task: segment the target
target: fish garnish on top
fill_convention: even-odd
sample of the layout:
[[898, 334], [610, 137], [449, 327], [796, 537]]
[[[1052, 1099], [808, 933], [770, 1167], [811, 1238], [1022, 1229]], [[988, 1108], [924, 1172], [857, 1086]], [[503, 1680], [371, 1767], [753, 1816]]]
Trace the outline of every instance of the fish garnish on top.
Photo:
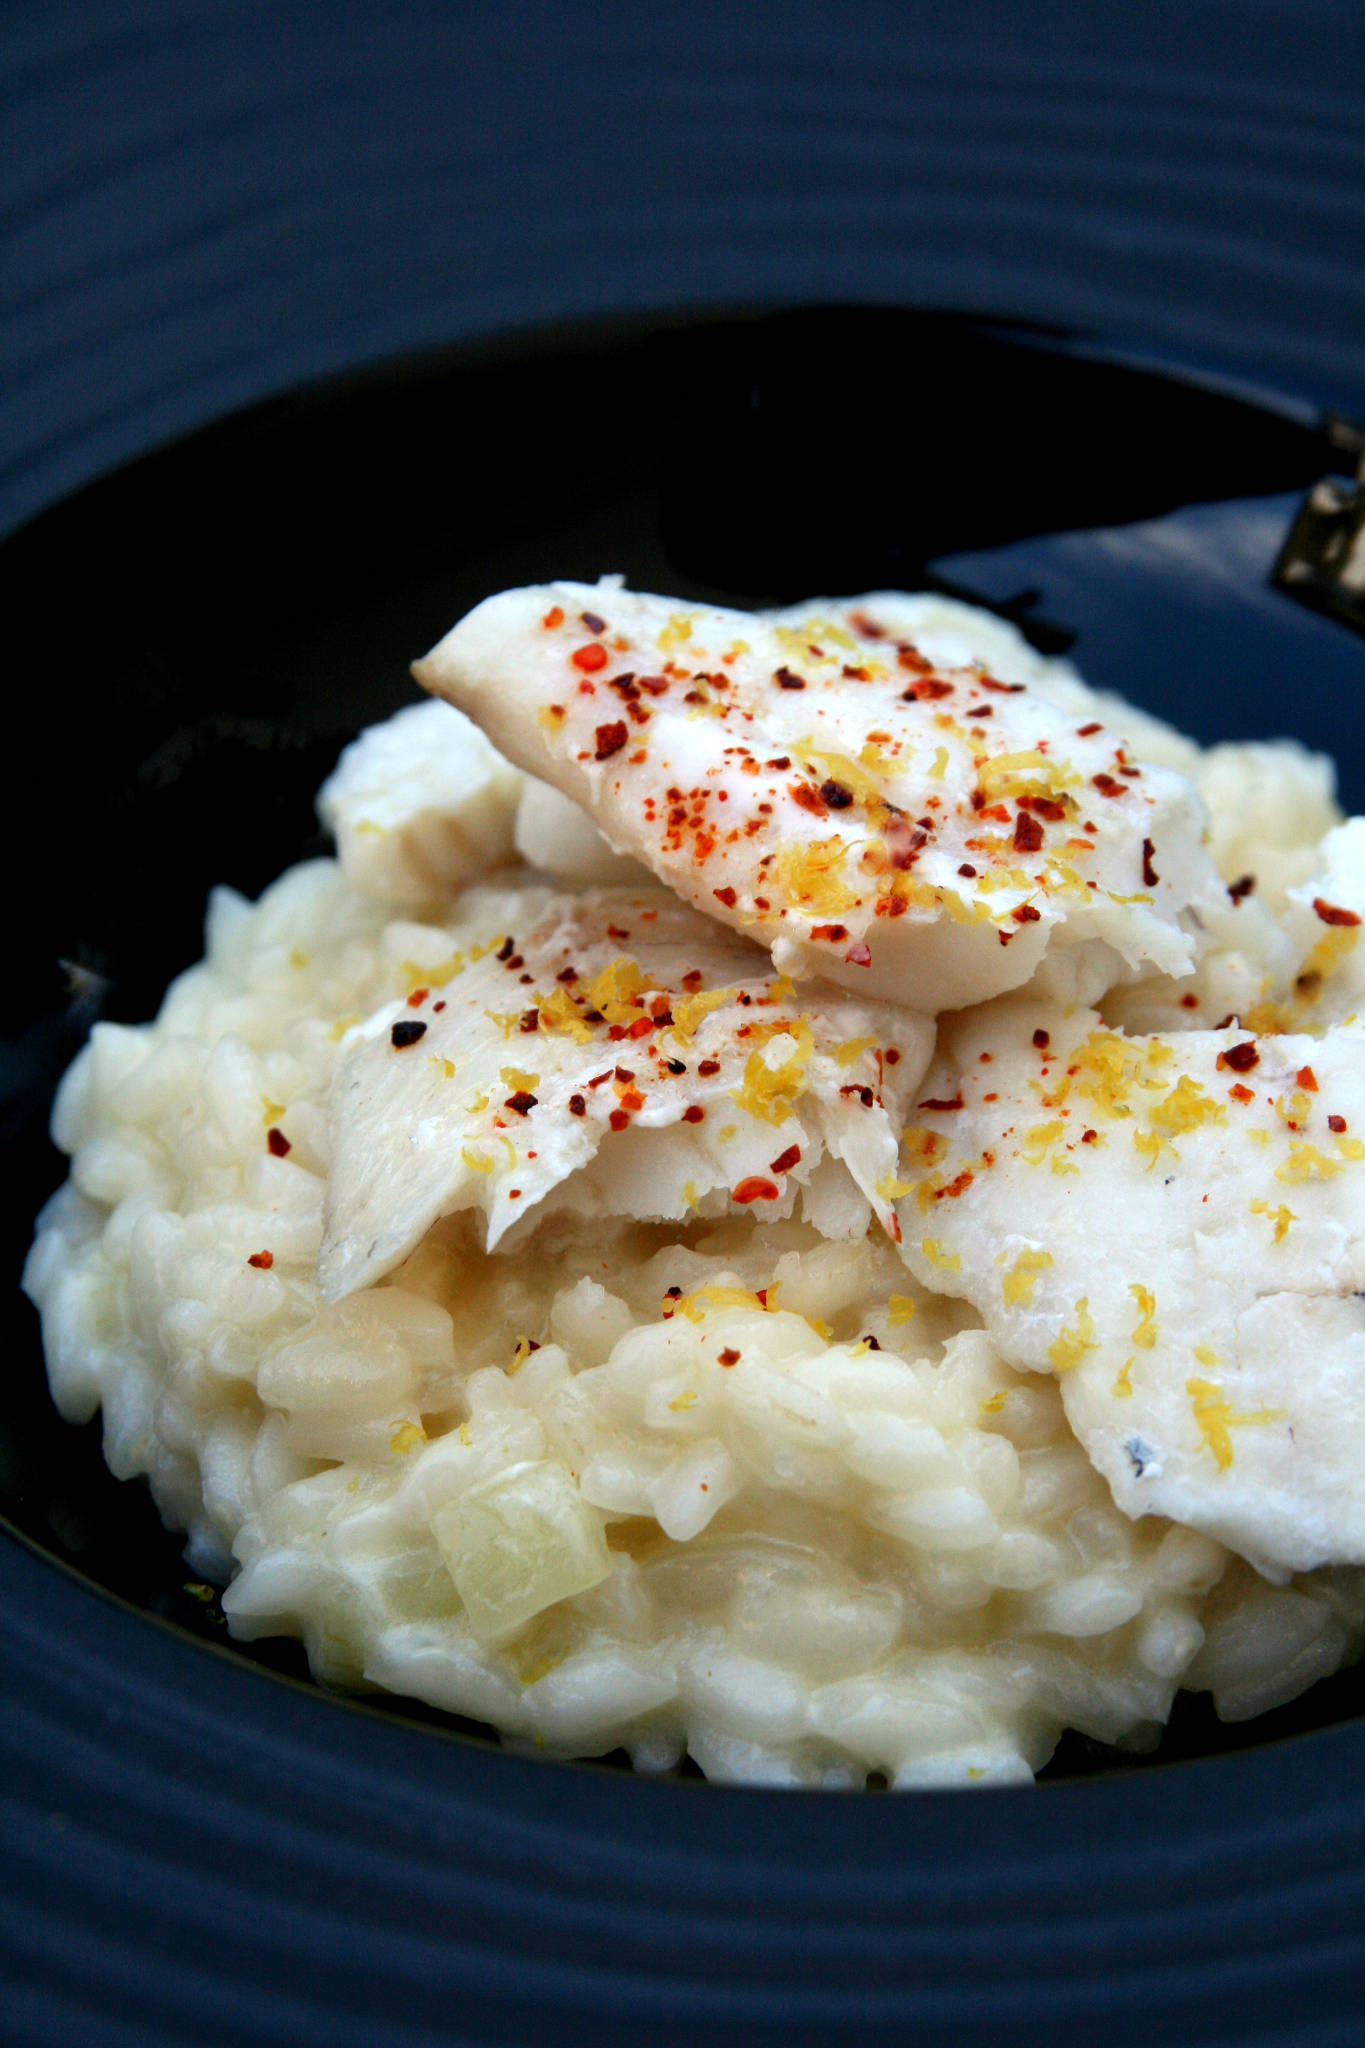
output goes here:
[[975, 1003], [1029, 982], [1047, 956], [1053, 992], [1089, 1001], [1132, 972], [1187, 973], [1198, 955], [1197, 908], [1223, 892], [1203, 844], [1203, 806], [1185, 777], [1134, 760], [1100, 720], [1074, 718], [1022, 682], [1002, 680], [979, 667], [938, 668], [912, 645], [858, 637], [845, 621], [804, 619], [798, 625], [601, 586], [560, 583], [501, 593], [475, 608], [413, 670], [420, 683], [474, 717], [505, 755], [582, 805], [616, 849], [639, 857], [684, 900], [769, 947], [780, 972], [826, 976], [858, 991], [934, 1013]]

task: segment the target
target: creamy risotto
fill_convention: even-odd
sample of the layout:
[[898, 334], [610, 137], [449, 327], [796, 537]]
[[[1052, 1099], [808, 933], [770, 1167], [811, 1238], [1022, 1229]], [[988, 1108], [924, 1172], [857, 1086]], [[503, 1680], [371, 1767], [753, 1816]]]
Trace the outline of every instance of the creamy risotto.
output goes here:
[[102, 1420], [113, 1472], [143, 1477], [240, 1638], [296, 1634], [324, 1683], [400, 1693], [494, 1725], [508, 1744], [563, 1758], [625, 1750], [649, 1772], [692, 1756], [709, 1778], [788, 1786], [960, 1786], [1029, 1780], [1066, 1730], [1149, 1749], [1180, 1687], [1211, 1691], [1225, 1720], [1282, 1704], [1359, 1652], [1365, 1637], [1365, 1070], [1360, 1054], [1365, 824], [1341, 824], [1328, 764], [1289, 743], [1202, 749], [962, 605], [890, 594], [747, 617], [636, 596], [611, 579], [491, 599], [417, 667], [429, 700], [360, 735], [319, 797], [339, 853], [290, 870], [253, 906], [225, 887], [211, 896], [203, 961], [173, 983], [153, 1024], [100, 1024], [60, 1088], [52, 1126], [72, 1173], [43, 1215], [25, 1273], [62, 1414]]

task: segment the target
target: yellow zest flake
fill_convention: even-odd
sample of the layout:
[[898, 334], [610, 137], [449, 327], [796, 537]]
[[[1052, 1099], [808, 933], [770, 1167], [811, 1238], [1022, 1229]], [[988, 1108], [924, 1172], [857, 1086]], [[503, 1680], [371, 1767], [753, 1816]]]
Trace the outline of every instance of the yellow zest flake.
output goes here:
[[1224, 1124], [1228, 1120], [1226, 1107], [1209, 1097], [1200, 1083], [1187, 1073], [1181, 1077], [1170, 1094], [1149, 1110], [1150, 1121], [1157, 1128], [1172, 1135], [1184, 1134], [1205, 1124]]
[[406, 993], [412, 994], [419, 987], [440, 988], [445, 986], [466, 968], [471, 958], [478, 958], [489, 948], [482, 948], [469, 955], [457, 951], [441, 962], [426, 967], [407, 959], [402, 963], [398, 971], [406, 986]]
[[1175, 1146], [1157, 1132], [1134, 1130], [1132, 1134], [1132, 1146], [1147, 1163], [1146, 1170], [1150, 1172], [1164, 1154], [1177, 1161], [1180, 1156]]
[[772, 883], [781, 894], [817, 917], [831, 917], [855, 907], [860, 900], [856, 891], [849, 888], [838, 873], [846, 862], [848, 844], [838, 836], [807, 842], [791, 840], [781, 848], [773, 864]]
[[980, 1403], [978, 1412], [983, 1415], [994, 1415], [1001, 1412], [1008, 1397], [1008, 1390], [1002, 1390]]
[[1246, 1130], [1245, 1135], [1248, 1140], [1264, 1147], [1269, 1141], [1269, 1132], [1266, 1128], [1259, 1126], [1251, 1126]]
[[427, 1441], [424, 1429], [418, 1423], [403, 1421], [394, 1426], [389, 1442], [389, 1451], [404, 1457]]
[[351, 1013], [336, 1020], [330, 1031], [330, 1036], [333, 1042], [339, 1042], [351, 1028], [360, 1023], [362, 1019], [359, 1013]]
[[735, 1138], [738, 1132], [738, 1127], [732, 1123], [721, 1128], [718, 1133], [718, 1141], [723, 1142], [730, 1142]]
[[524, 1336], [518, 1340], [512, 1359], [505, 1370], [509, 1376], [517, 1373], [536, 1348], [529, 1339]]
[[1137, 904], [1149, 905], [1153, 904], [1155, 899], [1147, 892], [1137, 892], [1125, 895], [1114, 891], [1104, 891], [1109, 900], [1120, 907], [1125, 907]]
[[698, 1192], [693, 1181], [689, 1180], [684, 1185], [681, 1192], [683, 1202], [688, 1209], [695, 1210], [700, 1202]]
[[1284, 1417], [1286, 1410], [1272, 1410], [1264, 1406], [1252, 1413], [1234, 1414], [1221, 1384], [1201, 1378], [1189, 1378], [1186, 1383], [1186, 1391], [1192, 1399], [1194, 1416], [1204, 1443], [1211, 1451], [1221, 1472], [1234, 1462], [1230, 1431], [1233, 1427], [1258, 1426]]
[[1296, 1214], [1283, 1204], [1273, 1210], [1268, 1202], [1260, 1198], [1251, 1200], [1250, 1209], [1252, 1214], [1263, 1215], [1274, 1222], [1274, 1243], [1280, 1243], [1288, 1233], [1291, 1223], [1298, 1220]]
[[770, 1063], [770, 1056], [777, 1044], [777, 1039], [770, 1040], [766, 1051], [754, 1051], [747, 1059], [741, 1085], [730, 1092], [731, 1099], [749, 1115], [766, 1122], [780, 1124], [791, 1114], [793, 1102], [805, 1091], [807, 1066], [814, 1050], [814, 1036], [809, 1020], [803, 1016], [786, 1028], [790, 1046], [775, 1065]]
[[766, 1299], [755, 1292], [739, 1288], [708, 1285], [688, 1294], [673, 1298], [665, 1297], [663, 1307], [665, 1318], [679, 1313], [692, 1323], [702, 1322], [708, 1306], [719, 1308], [739, 1308], [777, 1313], [777, 1287], [771, 1286], [765, 1290]]
[[1287, 1184], [1301, 1184], [1312, 1178], [1323, 1179], [1335, 1176], [1342, 1170], [1340, 1161], [1328, 1157], [1309, 1142], [1291, 1143], [1289, 1159], [1275, 1171], [1275, 1179]]
[[1130, 1356], [1117, 1376], [1111, 1389], [1111, 1396], [1119, 1398], [1127, 1398], [1132, 1396], [1133, 1391], [1130, 1375], [1136, 1357]]
[[500, 1069], [500, 1080], [512, 1092], [534, 1093], [539, 1084], [539, 1074], [525, 1072], [509, 1066]]
[[494, 1162], [484, 1154], [469, 1146], [462, 1146], [461, 1151], [461, 1159], [469, 1167], [476, 1172], [487, 1175], [494, 1171]]
[[922, 1241], [921, 1247], [923, 1255], [930, 1265], [941, 1271], [955, 1273], [963, 1270], [960, 1255], [945, 1253], [941, 1244], [938, 1240], [926, 1236]]
[[690, 1043], [695, 1031], [704, 1018], [731, 998], [734, 993], [733, 989], [725, 989], [705, 991], [671, 1002], [672, 1025], [670, 1032], [684, 1044]]
[[617, 956], [593, 981], [588, 991], [588, 1006], [602, 1015], [609, 1024], [630, 1025], [640, 1013], [640, 1003], [631, 1001], [647, 987], [645, 978], [637, 962], [627, 956]]
[[262, 1123], [264, 1127], [269, 1127], [278, 1123], [279, 1119], [285, 1114], [286, 1104], [277, 1103], [266, 1097], [262, 1096]]
[[944, 780], [950, 756], [947, 746], [940, 746], [936, 749], [933, 761], [927, 772], [928, 779], [940, 782]]
[[465, 1447], [472, 1447], [472, 1435], [467, 1421], [462, 1421], [458, 1427], [457, 1434], [459, 1442]]
[[912, 1297], [892, 1292], [888, 1300], [888, 1319], [890, 1327], [894, 1329], [910, 1322], [916, 1314], [917, 1305]]
[[1202, 1343], [1193, 1347], [1193, 1355], [1198, 1363], [1210, 1368], [1223, 1362], [1220, 1355], [1213, 1351], [1211, 1346]]
[[1024, 1135], [1020, 1153], [1026, 1164], [1035, 1166], [1041, 1164], [1052, 1146], [1064, 1135], [1065, 1125], [1060, 1121], [1051, 1121], [1031, 1127]]
[[862, 1037], [848, 1040], [835, 1051], [835, 1059], [838, 1066], [848, 1068], [855, 1064], [865, 1051], [875, 1047], [877, 1043], [875, 1037]]
[[1153, 1349], [1157, 1342], [1157, 1326], [1155, 1316], [1155, 1297], [1149, 1290], [1138, 1284], [1130, 1284], [1128, 1291], [1137, 1304], [1139, 1315], [1130, 1340], [1139, 1349]]
[[948, 1140], [943, 1134], [927, 1127], [908, 1126], [902, 1134], [902, 1144], [907, 1150], [909, 1163], [913, 1165], [933, 1165], [943, 1158], [948, 1149]]
[[860, 765], [844, 755], [798, 745], [793, 750], [801, 764], [818, 781], [834, 780], [850, 791], [855, 799], [870, 809], [885, 809], [882, 791]]
[[1010, 1306], [1031, 1306], [1038, 1273], [1052, 1267], [1054, 1262], [1051, 1253], [1026, 1246], [1019, 1254], [1010, 1270], [1002, 1280], [1003, 1301]]
[[357, 821], [354, 829], [357, 836], [385, 836], [385, 828], [373, 820], [366, 818]]
[[558, 730], [565, 723], [566, 713], [564, 707], [554, 704], [542, 706], [537, 713], [537, 721], [543, 728], [553, 732]]
[[667, 624], [658, 635], [657, 646], [661, 652], [669, 653], [683, 646], [690, 640], [694, 615], [682, 611], [670, 615]]
[[1353, 1161], [1365, 1160], [1365, 1142], [1357, 1138], [1337, 1137], [1336, 1142], [1337, 1149], [1343, 1158]]
[[289, 965], [298, 972], [304, 969], [310, 964], [310, 956], [304, 952], [296, 945], [291, 950], [288, 956]]
[[1096, 1348], [1093, 1320], [1089, 1311], [1088, 1298], [1081, 1298], [1075, 1304], [1076, 1325], [1071, 1329], [1063, 1328], [1056, 1341], [1050, 1346], [1048, 1355], [1056, 1373], [1061, 1374], [1073, 1370], [1088, 1351]]
[[889, 1204], [913, 1192], [914, 1184], [900, 1181], [893, 1174], [886, 1174], [875, 1184], [875, 1191], [879, 1198]]
[[487, 1019], [498, 1027], [502, 1033], [504, 1040], [510, 1039], [511, 1034], [520, 1024], [523, 1012], [500, 1013], [489, 1010], [484, 1013]]
[[1077, 1070], [1076, 1085], [1079, 1093], [1111, 1115], [1124, 1116], [1133, 1114], [1127, 1098], [1142, 1073], [1143, 1049], [1114, 1032], [1098, 1030], [1091, 1033], [1072, 1053], [1069, 1064]]
[[773, 1002], [782, 1003], [794, 1000], [796, 995], [795, 985], [787, 975], [781, 973], [769, 985], [769, 997]]
[[686, 1412], [695, 1406], [699, 1397], [696, 1390], [689, 1389], [684, 1392], [669, 1402], [668, 1407], [671, 1412]]
[[592, 1027], [586, 1022], [568, 989], [560, 986], [548, 997], [538, 1002], [541, 1029], [566, 1033], [578, 1043], [588, 1042], [593, 1036]]
[[1069, 763], [1054, 760], [1035, 749], [998, 755], [980, 762], [978, 774], [979, 785], [988, 803], [1031, 795], [1057, 799], [1062, 797], [1067, 789], [1080, 786], [1083, 778]]
[[454, 1062], [444, 1056], [428, 1055], [429, 1063], [437, 1066], [442, 1070], [445, 1080], [455, 1079], [456, 1069]]
[[471, 1100], [466, 1106], [466, 1113], [472, 1115], [481, 1114], [488, 1106], [490, 1099], [490, 1095], [486, 1092]]

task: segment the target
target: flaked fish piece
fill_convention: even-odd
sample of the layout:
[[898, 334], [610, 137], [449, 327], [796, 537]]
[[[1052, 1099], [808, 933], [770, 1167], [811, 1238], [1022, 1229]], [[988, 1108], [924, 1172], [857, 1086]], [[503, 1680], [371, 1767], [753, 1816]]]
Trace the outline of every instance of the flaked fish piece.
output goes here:
[[386, 721], [365, 729], [344, 751], [316, 798], [320, 820], [333, 833], [344, 874], [360, 893], [407, 909], [449, 897], [515, 857], [514, 824], [525, 778], [497, 752], [477, 725], [450, 706], [433, 702], [408, 705]]
[[920, 1014], [832, 992], [814, 1007], [750, 944], [655, 889], [541, 896], [532, 929], [493, 935], [355, 1028], [331, 1089], [330, 1159], [320, 1278], [330, 1300], [371, 1284], [409, 1255], [437, 1218], [465, 1209], [483, 1212], [490, 1250], [527, 1219], [557, 1207], [594, 1215], [677, 1221], [743, 1208], [759, 1219], [803, 1212], [826, 1236], [862, 1235], [873, 1213], [894, 1237], [898, 1132], [932, 1051], [933, 1025]]
[[899, 1204], [905, 1262], [926, 1285], [975, 1303], [1002, 1355], [1015, 1367], [1058, 1374], [1069, 1423], [1127, 1514], [1161, 1513], [1219, 1539], [1274, 1579], [1327, 1563], [1365, 1562], [1365, 1024], [1334, 1024], [1321, 1035], [1251, 1033], [1241, 1027], [1128, 1037], [1105, 1027], [1093, 1010], [1068, 1014], [1013, 997], [950, 1024], [907, 1131], [901, 1174], [916, 1186]]
[[501, 751], [587, 809], [616, 850], [635, 854], [688, 903], [768, 946], [780, 971], [829, 977], [863, 993], [933, 1012], [974, 1003], [1029, 981], [1048, 951], [1072, 956], [1062, 984], [1092, 997], [1127, 971], [1187, 972], [1197, 950], [1181, 916], [1218, 884], [1201, 842], [1204, 813], [1190, 784], [1165, 769], [1139, 766], [1098, 720], [1075, 721], [1029, 688], [973, 668], [939, 669], [915, 649], [860, 638], [838, 621], [805, 620], [798, 626], [603, 586], [560, 584], [503, 593], [476, 607], [413, 671], [422, 685], [476, 717]]

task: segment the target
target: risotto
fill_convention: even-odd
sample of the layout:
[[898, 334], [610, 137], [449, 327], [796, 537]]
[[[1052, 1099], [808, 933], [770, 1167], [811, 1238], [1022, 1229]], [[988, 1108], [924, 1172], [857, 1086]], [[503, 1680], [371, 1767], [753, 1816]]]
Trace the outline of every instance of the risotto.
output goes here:
[[[493, 1725], [507, 1744], [560, 1758], [624, 1751], [647, 1772], [693, 1758], [709, 1778], [789, 1787], [965, 1786], [1029, 1780], [1066, 1730], [1150, 1749], [1180, 1687], [1211, 1691], [1225, 1720], [1281, 1705], [1358, 1653], [1365, 1639], [1365, 1372], [1355, 1245], [1365, 1245], [1365, 1080], [1357, 1045], [1365, 828], [1340, 824], [1329, 765], [1289, 743], [1204, 750], [1035, 654], [1001, 621], [937, 599], [879, 596], [748, 620], [630, 598], [614, 582], [531, 593], [467, 659], [458, 627], [421, 676], [458, 702], [414, 705], [348, 748], [319, 801], [339, 854], [290, 869], [253, 906], [225, 887], [211, 895], [203, 961], [175, 980], [150, 1025], [99, 1024], [60, 1088], [52, 1124], [71, 1176], [43, 1214], [25, 1273], [61, 1413], [102, 1422], [111, 1470], [143, 1478], [239, 1637], [297, 1635], [322, 1683], [401, 1694]], [[531, 632], [569, 618], [573, 648], [540, 689]], [[723, 832], [694, 797], [714, 760], [736, 767]], [[847, 695], [882, 675], [895, 685], [853, 730]], [[672, 755], [660, 757], [670, 678], [679, 684]]]

